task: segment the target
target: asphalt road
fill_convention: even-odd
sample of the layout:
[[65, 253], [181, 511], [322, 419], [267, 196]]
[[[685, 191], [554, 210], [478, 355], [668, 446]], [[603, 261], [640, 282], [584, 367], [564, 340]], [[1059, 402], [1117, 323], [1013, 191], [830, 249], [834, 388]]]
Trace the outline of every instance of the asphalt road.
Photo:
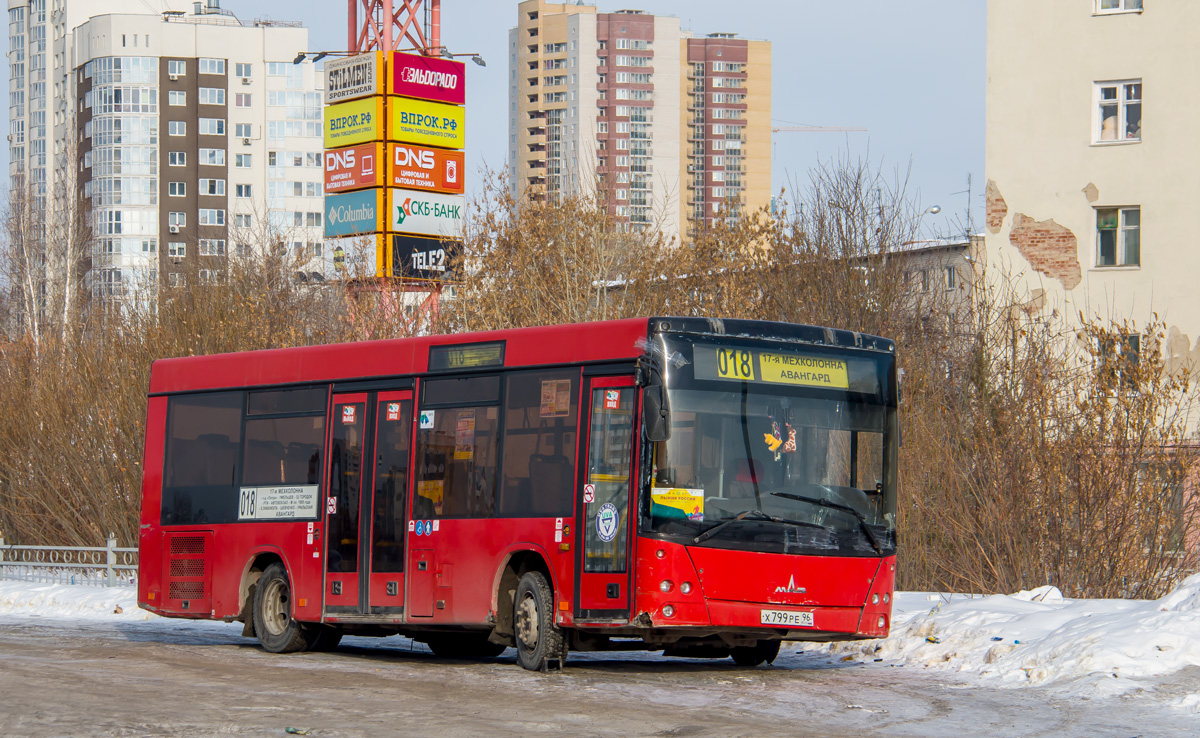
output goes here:
[[465, 736], [488, 735], [608, 736], [948, 736], [1112, 736], [1118, 738], [1196, 735], [1199, 720], [1143, 700], [1056, 700], [1035, 689], [984, 689], [919, 670], [882, 664], [860, 665], [786, 651], [773, 666], [744, 670], [727, 661], [679, 660], [644, 654], [573, 654], [562, 674], [545, 675], [526, 672], [515, 665], [511, 650], [495, 660], [465, 663], [442, 660], [406, 640], [350, 638], [335, 653], [274, 655], [261, 651], [253, 640], [240, 638], [240, 625], [167, 621], [92, 624], [29, 618], [0, 619], [0, 736], [285, 736], [286, 727], [310, 729], [313, 736]]

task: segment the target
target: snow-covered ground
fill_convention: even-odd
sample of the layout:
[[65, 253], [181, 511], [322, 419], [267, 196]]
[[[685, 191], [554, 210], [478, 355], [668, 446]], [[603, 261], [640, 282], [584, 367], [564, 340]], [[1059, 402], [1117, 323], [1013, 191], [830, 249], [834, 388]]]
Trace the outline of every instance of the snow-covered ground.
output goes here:
[[[1200, 667], [1200, 574], [1190, 577], [1165, 598], [1153, 601], [1064, 599], [1056, 588], [1045, 587], [1012, 595], [972, 596], [898, 592], [891, 637], [881, 640], [799, 646], [801, 650], [826, 653], [846, 660], [879, 661], [898, 667], [949, 671], [988, 686], [1013, 687], [1036, 686], [1060, 695], [1096, 698], [1137, 695], [1183, 712], [1200, 714], [1200, 681], [1182, 693], [1177, 689], [1159, 695], [1155, 685], [1188, 667]], [[131, 587], [108, 588], [1, 581], [0, 586], [0, 616], [134, 622], [160, 619], [136, 607], [136, 591]]]
[[[1057, 588], [1048, 586], [1011, 595], [973, 596], [899, 592], [889, 639], [803, 646], [806, 651], [826, 652], [849, 660], [882, 661], [902, 666], [955, 672], [989, 686], [1008, 687], [1039, 686], [1059, 695], [1095, 698], [1134, 695], [1155, 699], [1156, 683], [1187, 668], [1200, 666], [1200, 577], [1199, 573], [1186, 580], [1172, 592], [1160, 600], [1065, 600]], [[1187, 694], [1160, 695], [1163, 703], [1181, 711], [1200, 713], [1200, 684], [1197, 680]]]

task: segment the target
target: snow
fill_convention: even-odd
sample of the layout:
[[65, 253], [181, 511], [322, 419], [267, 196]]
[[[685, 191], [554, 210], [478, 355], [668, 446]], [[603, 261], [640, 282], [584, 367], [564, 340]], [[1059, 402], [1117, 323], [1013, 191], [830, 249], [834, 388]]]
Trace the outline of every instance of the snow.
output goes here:
[[1200, 576], [1189, 577], [1168, 595], [1158, 600], [1066, 600], [1056, 587], [1047, 586], [1010, 595], [973, 596], [920, 593], [897, 593], [891, 637], [879, 640], [801, 646], [802, 651], [827, 653], [852, 660], [877, 661], [904, 667], [956, 672], [982, 685], [1001, 687], [1039, 686], [1061, 696], [1094, 698], [1133, 695], [1155, 698], [1181, 711], [1200, 714], [1200, 684], [1193, 684], [1187, 694], [1159, 687], [1173, 675], [1189, 667], [1200, 667]]
[[[1165, 688], [1171, 677], [1190, 667], [1200, 667], [1200, 576], [1190, 577], [1168, 595], [1156, 601], [1065, 599], [1056, 588], [1048, 586], [1009, 595], [977, 596], [897, 592], [891, 637], [878, 640], [798, 645], [797, 650], [894, 667], [954, 672], [976, 684], [1006, 688], [1039, 687], [1061, 697], [1101, 698], [1136, 695], [1185, 713], [1200, 714], [1200, 682], [1182, 688]], [[135, 587], [104, 587], [0, 581], [0, 616], [94, 621], [99, 620], [129, 622], [163, 620], [137, 607]]]

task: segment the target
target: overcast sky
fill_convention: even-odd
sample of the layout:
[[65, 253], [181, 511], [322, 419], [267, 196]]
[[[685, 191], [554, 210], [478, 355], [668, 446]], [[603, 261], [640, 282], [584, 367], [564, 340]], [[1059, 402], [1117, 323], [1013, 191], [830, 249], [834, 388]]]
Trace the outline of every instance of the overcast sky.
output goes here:
[[[621, 0], [598, 3], [602, 13], [628, 7], [681, 18], [681, 26], [699, 35], [720, 31], [773, 42], [773, 117], [778, 127], [793, 124], [865, 127], [868, 133], [776, 133], [773, 156], [773, 183], [776, 189], [790, 181], [804, 180], [813, 164], [841, 154], [866, 155], [888, 168], [912, 166], [911, 183], [924, 206], [939, 205], [944, 209], [930, 224], [942, 231], [964, 216], [968, 175], [973, 176], [973, 212], [980, 223], [983, 187], [986, 0], [742, 0]], [[486, 69], [468, 63], [467, 156], [471, 190], [483, 165], [497, 169], [505, 166], [507, 131], [507, 30], [516, 24], [516, 0], [442, 0], [442, 42], [454, 52], [478, 52], [488, 61]], [[309, 29], [312, 49], [344, 50], [347, 46], [346, 4], [343, 0], [222, 0], [222, 6], [247, 21], [258, 17], [302, 21]], [[129, 0], [130, 11], [146, 8], [140, 0]], [[0, 155], [7, 161], [7, 147]]]

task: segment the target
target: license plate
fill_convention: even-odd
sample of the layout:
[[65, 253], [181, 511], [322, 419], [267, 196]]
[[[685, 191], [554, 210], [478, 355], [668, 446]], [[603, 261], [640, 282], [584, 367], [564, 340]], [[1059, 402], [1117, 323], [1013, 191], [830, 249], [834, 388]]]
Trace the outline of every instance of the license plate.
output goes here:
[[762, 609], [759, 614], [762, 625], [814, 627], [813, 612], [804, 612]]

